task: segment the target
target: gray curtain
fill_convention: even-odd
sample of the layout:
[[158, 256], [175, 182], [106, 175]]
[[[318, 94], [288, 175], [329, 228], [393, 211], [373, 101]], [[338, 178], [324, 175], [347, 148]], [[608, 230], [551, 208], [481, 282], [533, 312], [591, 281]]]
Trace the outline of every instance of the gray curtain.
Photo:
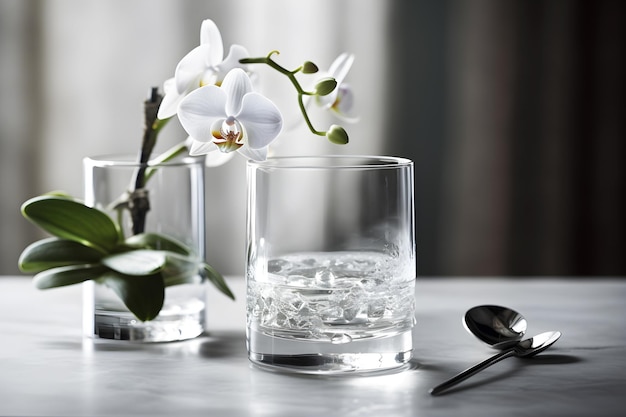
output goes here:
[[37, 76], [37, 70], [40, 66], [40, 52], [38, 39], [40, 35], [39, 6], [36, 2], [15, 0], [0, 1], [0, 246], [0, 274], [16, 273], [17, 269], [17, 259], [22, 249], [37, 237], [35, 231], [29, 227], [19, 214], [21, 203], [31, 196], [36, 185], [39, 172], [37, 162], [37, 138], [42, 114], [40, 104], [40, 80]]
[[395, 28], [391, 62], [396, 63], [396, 82], [388, 118], [389, 136], [402, 139], [389, 142], [389, 151], [412, 157], [416, 162], [417, 231], [420, 274], [429, 275], [625, 275], [625, 185], [623, 172], [625, 129], [625, 3], [620, 1], [395, 1], [390, 26]]

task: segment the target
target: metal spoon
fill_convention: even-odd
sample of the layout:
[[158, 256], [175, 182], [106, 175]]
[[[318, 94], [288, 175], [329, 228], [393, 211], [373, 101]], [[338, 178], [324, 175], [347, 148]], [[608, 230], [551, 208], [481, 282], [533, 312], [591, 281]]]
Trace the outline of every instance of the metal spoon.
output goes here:
[[467, 311], [463, 319], [463, 325], [468, 331], [482, 341], [496, 349], [505, 349], [514, 346], [521, 340], [525, 333], [527, 328], [527, 323], [524, 317], [519, 313], [509, 308], [495, 305], [482, 305], [474, 307]]
[[429, 391], [431, 395], [436, 395], [466, 379], [484, 369], [502, 360], [511, 356], [524, 357], [531, 357], [545, 350], [560, 338], [561, 333], [557, 331], [546, 332], [524, 340], [515, 345], [460, 373], [443, 383], [435, 387]]

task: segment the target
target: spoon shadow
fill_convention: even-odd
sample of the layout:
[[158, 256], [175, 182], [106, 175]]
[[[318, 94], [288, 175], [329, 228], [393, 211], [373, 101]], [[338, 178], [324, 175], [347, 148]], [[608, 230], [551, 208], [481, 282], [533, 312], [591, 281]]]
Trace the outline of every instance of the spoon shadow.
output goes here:
[[569, 364], [581, 362], [584, 360], [579, 357], [571, 355], [559, 354], [543, 354], [532, 358], [524, 359], [523, 363], [531, 365], [544, 365]]

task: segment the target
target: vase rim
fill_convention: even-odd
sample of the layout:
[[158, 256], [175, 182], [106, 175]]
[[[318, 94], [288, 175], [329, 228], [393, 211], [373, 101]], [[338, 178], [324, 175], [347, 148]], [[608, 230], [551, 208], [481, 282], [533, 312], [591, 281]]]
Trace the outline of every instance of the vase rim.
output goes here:
[[[90, 156], [83, 158], [83, 162], [90, 165], [103, 167], [108, 166], [131, 167], [135, 167], [143, 165], [137, 160], [137, 154], [121, 154], [109, 154]], [[198, 156], [184, 155], [165, 162], [148, 161], [145, 165], [148, 166], [185, 166], [199, 164], [204, 164], [205, 159], [205, 155]]]
[[391, 156], [367, 155], [318, 155], [316, 156], [290, 156], [270, 157], [263, 161], [248, 160], [247, 165], [252, 168], [300, 169], [383, 169], [409, 167], [413, 166], [413, 161], [407, 158]]

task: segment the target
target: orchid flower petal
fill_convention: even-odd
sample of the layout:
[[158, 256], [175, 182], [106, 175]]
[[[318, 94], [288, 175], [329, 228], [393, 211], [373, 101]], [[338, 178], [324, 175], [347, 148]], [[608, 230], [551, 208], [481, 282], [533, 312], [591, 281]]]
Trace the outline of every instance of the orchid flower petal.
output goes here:
[[196, 155], [206, 155], [205, 164], [208, 167], [216, 167], [224, 164], [234, 157], [234, 152], [227, 153], [219, 152], [218, 148], [213, 142], [201, 142], [189, 137], [187, 141], [189, 149], [189, 154], [193, 156]]
[[278, 135], [282, 129], [282, 116], [279, 110], [274, 103], [262, 95], [257, 93], [249, 93], [244, 96], [241, 111], [236, 118], [242, 123], [246, 131], [247, 137], [247, 146], [254, 150], [263, 148], [269, 145]]
[[170, 78], [164, 82], [164, 96], [162, 101], [159, 107], [157, 117], [162, 120], [166, 119], [175, 115], [180, 102], [184, 96], [179, 94], [176, 89], [175, 80], [174, 78]]
[[213, 152], [218, 150], [217, 146], [212, 142], [199, 141], [189, 137], [189, 146], [188, 144], [189, 151], [189, 155], [194, 156], [205, 155]]
[[212, 140], [213, 136], [211, 130], [211, 126], [216, 120], [228, 117], [224, 111], [227, 99], [225, 92], [220, 88], [212, 85], [202, 87], [193, 91], [186, 96], [181, 102], [178, 109], [178, 117], [181, 124], [188, 134], [197, 140], [207, 142]]
[[206, 68], [206, 57], [210, 52], [210, 44], [204, 44], [195, 48], [182, 58], [176, 67], [174, 77], [176, 81], [176, 88], [179, 94], [182, 94], [189, 89], [190, 85], [195, 84], [198, 88], [200, 79]]
[[205, 57], [205, 62], [207, 66], [213, 66], [219, 64], [223, 58], [223, 43], [221, 34], [216, 24], [211, 19], [205, 19], [201, 25], [201, 29], [200, 44], [208, 47], [208, 53]]
[[344, 83], [340, 88], [338, 94], [338, 100], [333, 104], [332, 109], [336, 112], [338, 116], [347, 121], [355, 122], [359, 118], [356, 118], [350, 114], [354, 106], [354, 94], [352, 89], [348, 84]]
[[[338, 101], [342, 101], [342, 95], [346, 92], [347, 88], [343, 83], [354, 61], [354, 54], [342, 53], [334, 60], [330, 67], [328, 72], [320, 72], [315, 79], [319, 80], [325, 77], [333, 77], [337, 82], [337, 87], [329, 94], [325, 96], [316, 96], [315, 100], [320, 107], [337, 112], [336, 106]], [[343, 108], [348, 108], [352, 101], [345, 103]], [[308, 105], [309, 101], [305, 101], [305, 105]]]
[[354, 61], [354, 54], [342, 53], [334, 60], [329, 69], [330, 76], [334, 78], [337, 83], [337, 88], [327, 95], [320, 98], [320, 104], [325, 108], [329, 108], [335, 104], [340, 93], [341, 85], [346, 77]]
[[221, 87], [224, 91], [226, 93], [227, 99], [225, 108], [228, 115], [237, 115], [241, 110], [243, 97], [248, 93], [252, 91], [252, 84], [247, 74], [241, 68], [235, 68], [228, 73], [224, 79]]
[[249, 54], [246, 48], [240, 45], [234, 44], [230, 48], [229, 53], [219, 65], [220, 72], [226, 74], [231, 70], [235, 68], [241, 68], [245, 70], [247, 69], [248, 65], [242, 64], [238, 60], [249, 57]]
[[338, 84], [341, 84], [347, 75], [354, 61], [354, 54], [342, 53], [335, 60], [331, 65], [329, 69], [329, 72], [333, 78], [337, 81]]

